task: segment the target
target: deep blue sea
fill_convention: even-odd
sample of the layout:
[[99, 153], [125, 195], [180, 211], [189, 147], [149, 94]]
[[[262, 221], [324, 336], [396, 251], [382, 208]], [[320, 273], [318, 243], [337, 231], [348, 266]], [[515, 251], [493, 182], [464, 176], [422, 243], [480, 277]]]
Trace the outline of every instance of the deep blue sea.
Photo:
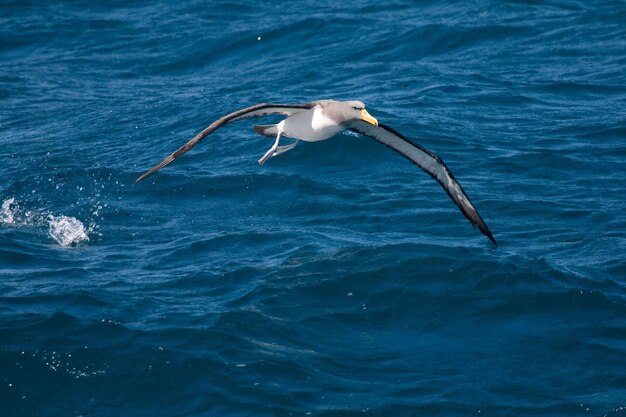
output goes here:
[[[0, 416], [626, 416], [626, 2], [622, 1], [316, 1], [266, 2], [239, 0], [221, 3], [198, 1], [0, 1]], [[410, 162], [371, 139], [347, 132], [323, 142], [305, 144], [260, 166], [256, 163], [273, 142], [253, 132], [253, 124], [277, 122], [281, 117], [245, 120], [222, 127], [179, 160], [137, 185], [132, 181], [219, 117], [259, 102], [299, 103], [326, 98], [364, 101], [371, 115], [439, 155], [447, 163], [498, 240], [497, 248], [466, 220], [438, 184]]]

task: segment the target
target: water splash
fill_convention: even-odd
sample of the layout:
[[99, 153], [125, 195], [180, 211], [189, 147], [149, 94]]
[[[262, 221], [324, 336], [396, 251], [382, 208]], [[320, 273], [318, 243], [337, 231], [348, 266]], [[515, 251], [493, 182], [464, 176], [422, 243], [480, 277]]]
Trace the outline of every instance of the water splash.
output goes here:
[[2, 205], [0, 209], [0, 223], [9, 224], [14, 224], [15, 220], [11, 209], [11, 205], [15, 202], [14, 198], [10, 198], [6, 200], [5, 200]]
[[48, 219], [49, 229], [48, 227], [49, 234], [60, 246], [69, 246], [83, 242], [89, 241], [89, 237], [85, 228], [82, 222], [75, 218], [63, 215], [57, 216], [49, 215]]
[[50, 237], [60, 245], [66, 247], [89, 241], [89, 232], [93, 232], [98, 227], [93, 221], [88, 228], [79, 220], [73, 217], [62, 215], [54, 215], [43, 209], [32, 211], [25, 211], [20, 209], [14, 198], [9, 198], [4, 201], [0, 207], [0, 225], [19, 227], [48, 227], [48, 233]]

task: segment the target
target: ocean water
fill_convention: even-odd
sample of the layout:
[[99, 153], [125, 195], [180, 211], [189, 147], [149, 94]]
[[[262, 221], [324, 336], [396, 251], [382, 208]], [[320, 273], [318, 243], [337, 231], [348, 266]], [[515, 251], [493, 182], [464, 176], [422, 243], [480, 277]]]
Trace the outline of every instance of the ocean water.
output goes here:
[[[1, 416], [626, 416], [626, 3], [622, 1], [501, 1], [277, 2], [19, 1], [0, 2], [0, 412]], [[437, 183], [406, 160], [372, 140], [347, 133], [321, 143], [305, 143], [260, 167], [257, 162], [273, 141], [254, 134], [251, 125], [280, 119], [248, 120], [222, 128], [176, 162], [135, 186], [133, 180], [223, 114], [260, 102], [298, 103], [325, 98], [363, 100], [373, 116], [441, 156], [470, 196], [499, 243], [497, 248], [467, 222]]]

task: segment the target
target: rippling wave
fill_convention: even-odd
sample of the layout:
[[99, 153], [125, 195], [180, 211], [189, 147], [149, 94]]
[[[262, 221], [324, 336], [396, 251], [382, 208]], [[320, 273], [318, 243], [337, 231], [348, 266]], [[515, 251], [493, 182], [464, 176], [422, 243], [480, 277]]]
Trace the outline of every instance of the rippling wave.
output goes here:
[[[621, 1], [388, 2], [294, 2], [269, 3], [133, 2], [4, 2], [0, 7], [0, 387], [2, 411], [14, 416], [204, 415], [347, 415], [624, 415], [626, 393], [626, 229], [625, 6]], [[305, 144], [261, 167], [255, 162], [271, 146], [271, 139], [256, 136], [247, 120], [219, 130], [175, 163], [136, 186], [134, 179], [220, 116], [259, 102], [303, 102], [321, 98], [362, 99], [376, 118], [443, 157], [499, 241], [497, 249], [468, 224], [438, 184], [407, 161], [367, 138], [346, 132], [326, 142]]]

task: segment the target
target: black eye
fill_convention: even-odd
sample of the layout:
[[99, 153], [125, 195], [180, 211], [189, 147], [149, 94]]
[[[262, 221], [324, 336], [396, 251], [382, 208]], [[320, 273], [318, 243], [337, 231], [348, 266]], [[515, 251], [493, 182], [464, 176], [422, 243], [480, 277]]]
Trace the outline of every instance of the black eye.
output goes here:
[[355, 106], [351, 107], [355, 110], [363, 110], [363, 108], [357, 107]]

